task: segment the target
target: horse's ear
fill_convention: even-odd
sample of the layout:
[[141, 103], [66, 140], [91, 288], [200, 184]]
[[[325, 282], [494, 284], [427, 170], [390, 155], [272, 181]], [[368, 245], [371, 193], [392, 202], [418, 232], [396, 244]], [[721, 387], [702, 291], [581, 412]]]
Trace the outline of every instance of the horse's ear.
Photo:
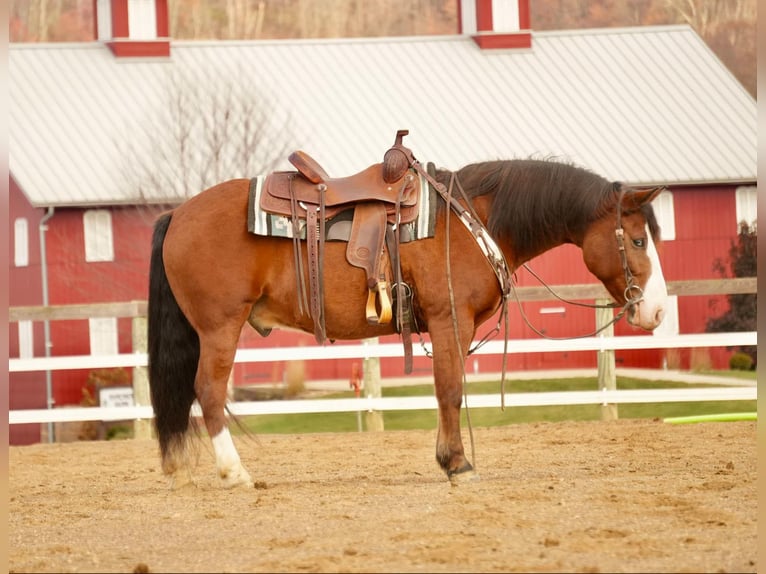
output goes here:
[[654, 200], [660, 193], [666, 189], [665, 185], [649, 188], [629, 188], [623, 196], [621, 208], [625, 212], [631, 212], [639, 210], [644, 205]]

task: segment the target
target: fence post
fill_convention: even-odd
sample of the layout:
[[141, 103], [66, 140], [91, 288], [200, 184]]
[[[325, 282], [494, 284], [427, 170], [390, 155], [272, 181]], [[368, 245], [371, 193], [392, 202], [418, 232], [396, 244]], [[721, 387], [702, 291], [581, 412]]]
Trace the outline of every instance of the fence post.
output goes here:
[[[369, 398], [378, 398], [382, 396], [381, 387], [380, 358], [366, 356], [363, 361], [363, 381], [365, 396]], [[379, 411], [368, 410], [365, 414], [366, 429], [369, 431], [384, 431], [383, 413]], [[380, 340], [376, 337], [362, 341], [364, 345], [377, 344]]]
[[[616, 390], [615, 355], [615, 351], [611, 349], [607, 350], [603, 349], [598, 352], [597, 358], [598, 372], [599, 390]], [[613, 309], [608, 307], [606, 308], [598, 307], [596, 310], [596, 328], [599, 329], [607, 325], [599, 334], [600, 337], [612, 337], [614, 334], [614, 326], [609, 323], [613, 320], [614, 314]], [[612, 404], [602, 403], [601, 408], [601, 416], [602, 420], [614, 420], [618, 419], [618, 404]], [[599, 299], [595, 301], [597, 305], [607, 305], [610, 301], [606, 299]]]
[[[149, 389], [147, 368], [137, 366], [133, 368], [133, 387], [134, 403], [138, 406], [150, 406], [151, 402]], [[147, 317], [133, 317], [132, 322], [132, 344], [134, 353], [143, 353], [147, 352]], [[152, 423], [151, 419], [136, 419], [134, 422], [134, 438], [139, 439], [148, 439], [152, 438]]]

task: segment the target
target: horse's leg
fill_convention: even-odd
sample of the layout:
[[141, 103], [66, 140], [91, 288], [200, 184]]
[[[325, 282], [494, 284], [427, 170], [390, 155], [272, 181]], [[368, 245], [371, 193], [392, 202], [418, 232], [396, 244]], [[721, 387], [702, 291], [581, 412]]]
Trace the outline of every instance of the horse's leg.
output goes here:
[[452, 482], [478, 478], [477, 474], [465, 455], [460, 428], [460, 412], [463, 396], [463, 367], [468, 348], [473, 334], [473, 322], [470, 329], [461, 328], [459, 345], [456, 339], [452, 318], [448, 317], [444, 322], [429, 321], [429, 327], [433, 348], [433, 363], [435, 390], [438, 406], [438, 431], [436, 449], [436, 460]]
[[227, 488], [241, 485], [252, 487], [254, 482], [241, 463], [240, 457], [230, 434], [225, 409], [227, 401], [227, 384], [233, 363], [243, 318], [238, 326], [235, 321], [213, 331], [200, 333], [200, 356], [195, 383], [195, 392], [203, 414], [205, 425], [212, 442], [216, 459], [217, 474]]

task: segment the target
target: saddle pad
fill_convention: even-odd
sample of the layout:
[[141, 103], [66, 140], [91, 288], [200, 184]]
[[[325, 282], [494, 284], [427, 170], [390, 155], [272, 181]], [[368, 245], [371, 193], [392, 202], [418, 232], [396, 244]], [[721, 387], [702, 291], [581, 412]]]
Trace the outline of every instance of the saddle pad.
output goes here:
[[[262, 175], [251, 178], [248, 202], [248, 231], [256, 235], [289, 238], [293, 238], [293, 227], [290, 217], [271, 214], [260, 209], [260, 196], [263, 190], [263, 184], [267, 176]], [[401, 225], [400, 241], [405, 242], [432, 237], [434, 236], [437, 193], [424, 178], [420, 178], [421, 188], [421, 201], [419, 206], [417, 219], [409, 223]], [[347, 241], [350, 234], [353, 206], [349, 209], [327, 221], [326, 230], [327, 235], [326, 240], [334, 240]], [[306, 220], [299, 220], [299, 235], [301, 240], [306, 238]]]

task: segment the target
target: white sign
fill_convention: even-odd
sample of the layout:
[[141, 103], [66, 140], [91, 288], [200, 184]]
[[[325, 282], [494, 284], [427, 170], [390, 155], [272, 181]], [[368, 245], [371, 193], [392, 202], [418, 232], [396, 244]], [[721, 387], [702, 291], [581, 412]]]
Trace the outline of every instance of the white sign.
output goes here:
[[130, 407], [134, 406], [133, 387], [124, 387], [106, 387], [100, 389], [99, 394], [100, 407]]

